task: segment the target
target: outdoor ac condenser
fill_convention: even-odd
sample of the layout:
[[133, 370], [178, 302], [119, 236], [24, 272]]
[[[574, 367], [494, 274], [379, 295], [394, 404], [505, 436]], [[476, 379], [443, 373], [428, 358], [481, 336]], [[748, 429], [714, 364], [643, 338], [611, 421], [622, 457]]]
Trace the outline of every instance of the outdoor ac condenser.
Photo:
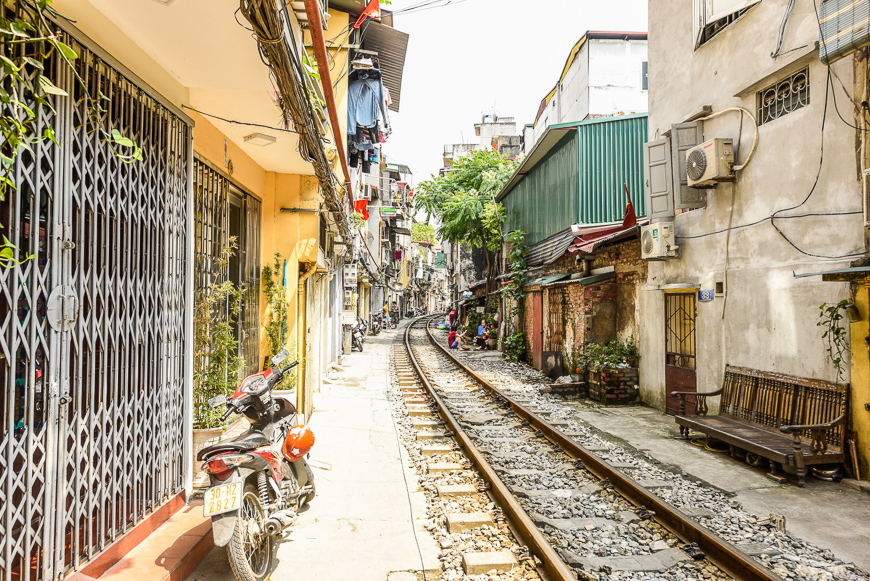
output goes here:
[[733, 140], [729, 138], [717, 138], [705, 142], [688, 150], [686, 154], [686, 168], [688, 186], [696, 188], [704, 188], [716, 185], [719, 181], [734, 181], [734, 173], [732, 169], [734, 163]]
[[675, 243], [674, 223], [670, 222], [660, 222], [642, 226], [641, 242], [642, 258], [646, 260], [661, 260], [676, 257], [678, 248]]

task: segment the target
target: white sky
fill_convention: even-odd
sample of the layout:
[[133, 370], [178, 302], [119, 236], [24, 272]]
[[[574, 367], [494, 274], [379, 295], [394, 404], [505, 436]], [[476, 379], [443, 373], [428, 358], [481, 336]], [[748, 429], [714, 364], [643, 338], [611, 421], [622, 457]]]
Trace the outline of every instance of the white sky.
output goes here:
[[[501, 116], [515, 117], [519, 128], [533, 121], [540, 102], [554, 86], [571, 49], [587, 30], [647, 31], [647, 0], [456, 0], [446, 7], [395, 15], [394, 27], [410, 35], [402, 86], [400, 113], [391, 113], [393, 133], [384, 150], [388, 161], [405, 163], [413, 170], [416, 184], [441, 169], [444, 143], [476, 142], [473, 125], [479, 123], [482, 113], [494, 110]], [[399, 10], [420, 0], [394, 0], [388, 9]]]

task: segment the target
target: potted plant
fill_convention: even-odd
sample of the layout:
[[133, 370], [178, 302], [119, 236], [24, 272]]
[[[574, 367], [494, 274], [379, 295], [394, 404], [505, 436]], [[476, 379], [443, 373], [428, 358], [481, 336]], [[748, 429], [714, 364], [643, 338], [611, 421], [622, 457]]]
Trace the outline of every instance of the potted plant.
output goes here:
[[[231, 282], [216, 279], [211, 284], [197, 292], [194, 308], [193, 435], [194, 455], [202, 448], [220, 439], [227, 427], [226, 422], [221, 422], [222, 408], [212, 409], [207, 401], [219, 395], [231, 395], [237, 386], [245, 362], [239, 355], [232, 322], [239, 316], [244, 290]], [[231, 237], [227, 246], [223, 248], [216, 264], [218, 273], [224, 273], [236, 248], [236, 239]], [[194, 473], [199, 474], [199, 466], [194, 464]]]
[[491, 329], [488, 333], [487, 344], [490, 349], [495, 349], [497, 345], [497, 329]]

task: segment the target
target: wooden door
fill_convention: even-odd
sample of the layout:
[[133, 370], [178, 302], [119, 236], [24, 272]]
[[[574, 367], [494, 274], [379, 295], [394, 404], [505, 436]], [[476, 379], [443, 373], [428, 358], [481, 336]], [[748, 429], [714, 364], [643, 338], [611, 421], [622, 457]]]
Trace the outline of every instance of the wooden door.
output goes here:
[[[695, 317], [696, 313], [694, 293], [665, 293], [665, 355], [666, 413], [677, 416], [680, 411], [680, 399], [670, 394], [675, 391], [696, 391]], [[693, 414], [695, 410], [695, 397], [686, 397], [686, 414]]]
[[543, 293], [539, 291], [537, 292], [532, 292], [532, 333], [530, 338], [532, 349], [532, 359], [533, 367], [540, 370], [542, 366], [543, 338]]

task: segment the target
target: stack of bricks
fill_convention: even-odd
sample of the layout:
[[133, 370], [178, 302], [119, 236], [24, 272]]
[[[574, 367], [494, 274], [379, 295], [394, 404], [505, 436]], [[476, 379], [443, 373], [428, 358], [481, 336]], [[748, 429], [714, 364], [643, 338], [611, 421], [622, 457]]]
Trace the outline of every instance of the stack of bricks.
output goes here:
[[639, 373], [637, 368], [629, 367], [621, 367], [616, 369], [597, 372], [588, 371], [588, 397], [597, 402], [604, 405], [614, 405], [635, 403], [639, 396]]

